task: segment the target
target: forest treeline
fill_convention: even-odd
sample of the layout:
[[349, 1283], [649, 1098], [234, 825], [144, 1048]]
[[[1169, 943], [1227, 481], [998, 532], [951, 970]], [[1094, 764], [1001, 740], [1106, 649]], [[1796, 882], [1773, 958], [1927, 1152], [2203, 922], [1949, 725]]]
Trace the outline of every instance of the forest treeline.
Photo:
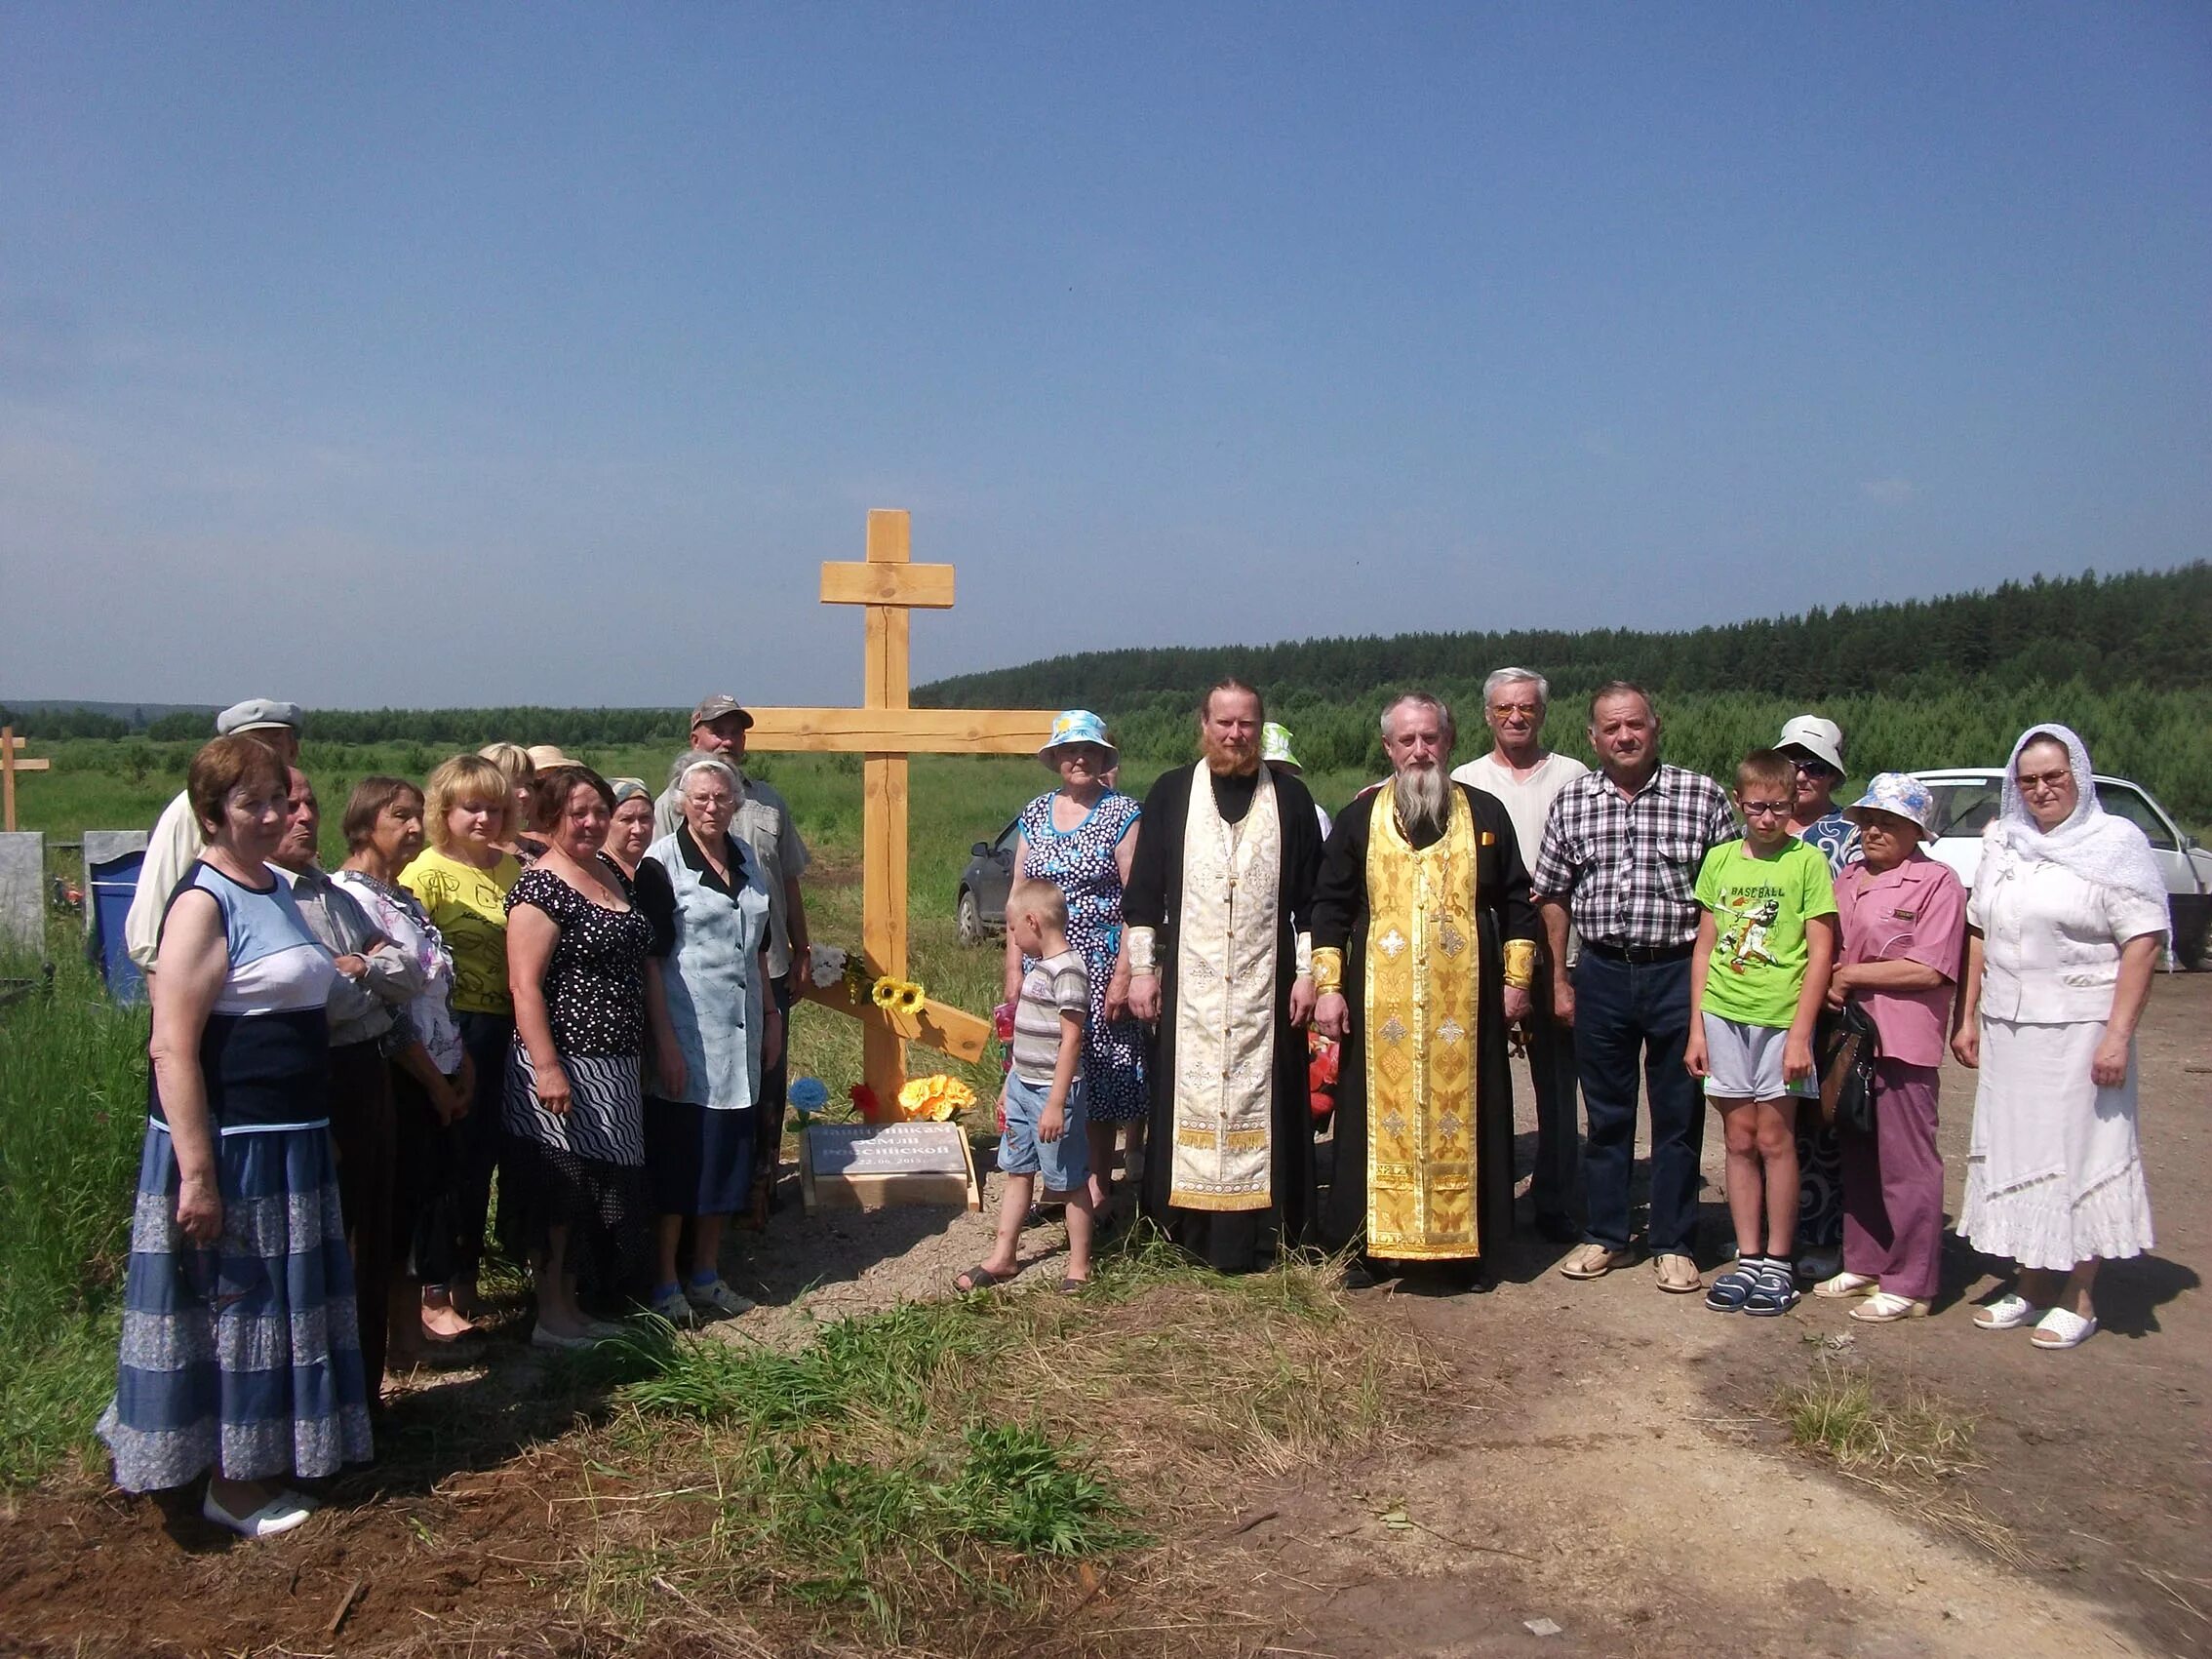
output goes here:
[[1091, 707], [1108, 714], [1159, 695], [1191, 702], [1218, 676], [1231, 672], [1277, 695], [1303, 694], [1330, 703], [1364, 700], [1385, 688], [1477, 681], [1501, 664], [1523, 664], [1547, 675], [1557, 695], [1583, 694], [1609, 678], [1636, 680], [1659, 691], [1734, 690], [1803, 699], [1887, 694], [1933, 695], [1969, 686], [2018, 687], [2077, 679], [2098, 690], [2135, 684], [2165, 688], [2212, 686], [2212, 563], [2200, 561], [2174, 571], [2007, 582], [1993, 591], [1861, 607], [1817, 608], [1800, 615], [1668, 632], [1611, 629], [1580, 632], [1526, 630], [1326, 638], [1253, 647], [1138, 649], [1079, 653], [933, 682], [915, 692], [925, 706]]
[[[1589, 760], [1578, 703], [1607, 678], [1639, 679], [1658, 697], [1670, 759], [1720, 775], [1792, 714], [1815, 709], [1844, 726], [1854, 779], [1876, 770], [2001, 764], [2016, 733], [2034, 720], [2063, 720], [2083, 733], [2101, 770], [2137, 778], [2190, 824], [2212, 826], [2212, 564], [2200, 562], [2170, 572], [2009, 582], [1991, 592], [1831, 611], [1675, 633], [1526, 631], [1327, 639], [1266, 646], [1090, 652], [936, 682], [915, 692], [924, 706], [1093, 707], [1106, 715], [1126, 756], [1144, 764], [1177, 763], [1190, 755], [1192, 712], [1203, 686], [1230, 672], [1260, 685], [1311, 770], [1377, 775], [1384, 766], [1375, 716], [1386, 692], [1417, 684], [1446, 698], [1475, 726], [1482, 677], [1505, 662], [1544, 672], [1562, 714], [1549, 729], [1555, 746]], [[511, 708], [309, 710], [306, 734], [313, 743], [403, 743], [429, 757], [500, 739], [582, 748], [683, 742], [687, 709]], [[185, 711], [137, 725], [105, 712], [0, 709], [0, 719], [30, 738], [107, 737], [195, 742], [209, 734], [208, 716]]]

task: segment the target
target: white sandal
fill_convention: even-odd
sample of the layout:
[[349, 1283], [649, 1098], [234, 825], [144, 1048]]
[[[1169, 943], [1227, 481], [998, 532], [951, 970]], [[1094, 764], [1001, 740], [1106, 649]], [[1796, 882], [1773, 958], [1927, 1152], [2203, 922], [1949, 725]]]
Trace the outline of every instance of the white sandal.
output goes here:
[[1976, 1327], [1988, 1330], [2009, 1330], [2034, 1323], [2045, 1312], [2015, 1292], [2009, 1291], [1984, 1306], [1974, 1315], [1973, 1322]]
[[1835, 1299], [1873, 1295], [1876, 1293], [1879, 1282], [1877, 1277], [1842, 1271], [1825, 1280], [1815, 1286], [1813, 1293], [1817, 1297]]
[[1929, 1311], [1927, 1299], [1910, 1298], [1890, 1291], [1878, 1291], [1850, 1311], [1849, 1317], [1856, 1321], [1868, 1323], [1889, 1323], [1926, 1317]]
[[2037, 1323], [2031, 1337], [2032, 1344], [2038, 1348], [2055, 1350], [2074, 1348], [2096, 1333], [2099, 1324], [2094, 1317], [2084, 1318], [2066, 1308], [2054, 1307], [2046, 1312]]

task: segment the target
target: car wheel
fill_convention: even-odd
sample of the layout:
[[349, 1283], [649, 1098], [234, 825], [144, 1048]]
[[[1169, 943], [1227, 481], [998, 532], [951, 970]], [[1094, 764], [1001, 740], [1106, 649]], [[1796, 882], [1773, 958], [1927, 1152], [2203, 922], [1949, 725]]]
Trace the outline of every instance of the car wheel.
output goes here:
[[985, 942], [985, 929], [979, 902], [974, 892], [964, 887], [960, 891], [957, 908], [957, 929], [960, 942], [966, 945], [976, 946]]

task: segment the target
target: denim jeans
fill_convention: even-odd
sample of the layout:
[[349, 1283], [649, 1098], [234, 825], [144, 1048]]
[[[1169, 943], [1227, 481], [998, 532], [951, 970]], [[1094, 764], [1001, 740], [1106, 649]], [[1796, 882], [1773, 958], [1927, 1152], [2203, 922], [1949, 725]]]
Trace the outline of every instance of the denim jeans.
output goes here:
[[1528, 1025], [1528, 1054], [1536, 1116], [1536, 1146], [1530, 1192], [1533, 1212], [1537, 1221], [1575, 1220], [1580, 1158], [1580, 1130], [1575, 1028], [1554, 1018], [1552, 978], [1548, 968], [1540, 968], [1531, 987], [1533, 1009]]
[[1701, 1175], [1703, 1102], [1682, 1062], [1690, 1016], [1689, 959], [1635, 965], [1585, 948], [1574, 971], [1576, 1058], [1588, 1122], [1584, 1163], [1589, 1241], [1619, 1251], [1630, 1244], [1630, 1204], [1639, 1059], [1651, 1122], [1651, 1181], [1647, 1243], [1652, 1253], [1693, 1253]]

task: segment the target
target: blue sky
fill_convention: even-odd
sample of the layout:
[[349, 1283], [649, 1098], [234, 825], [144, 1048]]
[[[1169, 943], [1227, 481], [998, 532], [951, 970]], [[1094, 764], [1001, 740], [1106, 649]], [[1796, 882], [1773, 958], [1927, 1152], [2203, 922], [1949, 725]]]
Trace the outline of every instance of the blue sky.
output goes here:
[[767, 703], [858, 698], [859, 617], [816, 604], [816, 561], [860, 556], [866, 507], [910, 507], [916, 556], [959, 565], [959, 607], [915, 622], [918, 678], [1095, 647], [1464, 627], [1680, 625], [1986, 585], [2019, 573], [2174, 565], [2212, 547], [2212, 11], [2196, 4], [1716, 6], [40, 6], [4, 1], [0, 48], [0, 694], [216, 702], [259, 692], [318, 703], [687, 703], [713, 688]]

